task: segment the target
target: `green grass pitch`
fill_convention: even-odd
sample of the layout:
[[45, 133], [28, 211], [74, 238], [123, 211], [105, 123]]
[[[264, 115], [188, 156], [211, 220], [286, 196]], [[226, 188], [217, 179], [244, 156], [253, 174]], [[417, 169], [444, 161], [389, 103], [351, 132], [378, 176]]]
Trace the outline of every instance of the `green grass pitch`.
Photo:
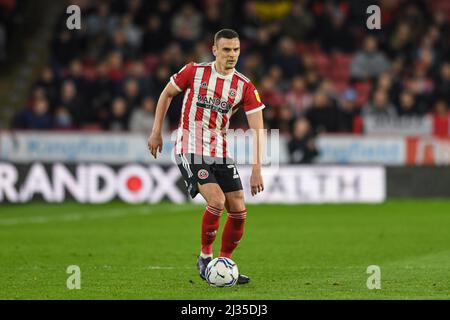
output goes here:
[[[199, 247], [202, 206], [163, 203], [156, 205], [129, 205], [121, 203], [111, 203], [106, 205], [54, 204], [0, 205], [0, 299], [450, 299], [450, 200], [392, 200], [380, 205], [249, 205], [244, 237], [233, 257], [242, 272], [252, 278], [250, 285], [227, 288], [209, 287], [198, 275], [195, 265]], [[66, 286], [68, 265], [78, 265], [81, 270], [81, 290], [69, 290]], [[369, 276], [366, 272], [368, 265], [378, 265], [381, 269], [381, 290], [369, 290], [366, 285]], [[220, 232], [213, 250], [217, 254], [220, 243]]]

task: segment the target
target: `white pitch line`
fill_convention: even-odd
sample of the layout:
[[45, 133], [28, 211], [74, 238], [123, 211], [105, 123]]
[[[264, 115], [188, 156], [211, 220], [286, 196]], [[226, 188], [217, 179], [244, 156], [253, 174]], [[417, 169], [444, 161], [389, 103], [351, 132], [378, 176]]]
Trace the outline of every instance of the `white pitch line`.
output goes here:
[[151, 214], [168, 212], [172, 213], [192, 210], [192, 208], [181, 206], [176, 206], [164, 208], [163, 210], [153, 211], [151, 205], [147, 207], [137, 207], [107, 209], [108, 210], [91, 210], [83, 211], [83, 215], [77, 212], [65, 213], [56, 213], [51, 216], [40, 216], [20, 218], [14, 218], [0, 219], [0, 226], [13, 226], [23, 224], [43, 224], [51, 222], [62, 222], [79, 221], [84, 219], [89, 220], [100, 219], [113, 218], [131, 215], [151, 215]]
[[163, 266], [148, 266], [144, 269], [155, 270], [166, 270], [183, 269], [193, 269], [193, 267], [179, 267]]

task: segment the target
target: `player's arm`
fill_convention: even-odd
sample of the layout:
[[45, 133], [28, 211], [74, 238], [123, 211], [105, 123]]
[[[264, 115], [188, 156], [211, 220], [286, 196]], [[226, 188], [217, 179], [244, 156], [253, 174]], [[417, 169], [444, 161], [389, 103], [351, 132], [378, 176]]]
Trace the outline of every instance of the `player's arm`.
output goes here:
[[155, 118], [153, 126], [152, 131], [148, 139], [148, 146], [151, 153], [156, 160], [157, 155], [157, 151], [162, 152], [163, 143], [162, 134], [162, 128], [165, 116], [172, 100], [174, 96], [175, 96], [181, 92], [170, 82], [169, 82], [164, 89], [161, 94], [158, 100], [155, 113]]
[[264, 136], [263, 111], [259, 109], [259, 111], [247, 114], [247, 118], [249, 126], [253, 133], [253, 164], [251, 178], [250, 177], [251, 192], [252, 196], [264, 190], [264, 185], [262, 176], [261, 171], [263, 158]]

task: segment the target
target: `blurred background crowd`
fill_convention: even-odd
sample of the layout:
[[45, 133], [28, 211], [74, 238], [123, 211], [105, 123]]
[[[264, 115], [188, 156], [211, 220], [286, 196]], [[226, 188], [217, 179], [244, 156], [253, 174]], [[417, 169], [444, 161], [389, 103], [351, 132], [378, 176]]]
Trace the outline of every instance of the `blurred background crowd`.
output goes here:
[[[381, 30], [368, 30], [366, 9], [373, 1], [326, 0], [272, 1], [243, 1], [209, 0], [187, 1], [101, 0], [79, 0], [70, 2], [80, 6], [82, 14], [82, 30], [68, 30], [66, 26], [67, 13], [63, 12], [54, 29], [49, 62], [30, 91], [27, 104], [14, 116], [11, 125], [14, 129], [135, 131], [149, 133], [152, 127], [154, 111], [159, 95], [173, 73], [190, 61], [201, 62], [214, 60], [211, 49], [214, 34], [221, 28], [233, 28], [240, 34], [241, 54], [237, 69], [253, 81], [267, 107], [263, 112], [267, 128], [275, 128], [290, 139], [289, 146], [292, 162], [310, 162], [317, 154], [313, 138], [323, 133], [342, 133], [365, 134], [364, 125], [368, 116], [385, 123], [393, 119], [431, 117], [435, 136], [449, 136], [450, 69], [449, 24], [450, 2], [438, 0], [381, 0], [376, 2], [381, 8]], [[181, 94], [174, 99], [168, 113], [165, 129], [168, 133], [178, 125], [182, 98]], [[246, 127], [245, 113], [239, 111], [231, 121], [231, 127]], [[0, 60], [7, 30], [5, 23], [0, 29]], [[0, 0], [1, 6], [9, 1]]]

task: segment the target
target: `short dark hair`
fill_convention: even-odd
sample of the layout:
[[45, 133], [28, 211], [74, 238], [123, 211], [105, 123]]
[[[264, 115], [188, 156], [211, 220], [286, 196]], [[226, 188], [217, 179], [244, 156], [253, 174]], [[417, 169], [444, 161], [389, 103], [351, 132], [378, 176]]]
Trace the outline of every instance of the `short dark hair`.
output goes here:
[[235, 31], [231, 29], [222, 29], [215, 34], [214, 39], [214, 45], [217, 45], [217, 42], [222, 38], [230, 39], [237, 38], [239, 39], [239, 34]]

